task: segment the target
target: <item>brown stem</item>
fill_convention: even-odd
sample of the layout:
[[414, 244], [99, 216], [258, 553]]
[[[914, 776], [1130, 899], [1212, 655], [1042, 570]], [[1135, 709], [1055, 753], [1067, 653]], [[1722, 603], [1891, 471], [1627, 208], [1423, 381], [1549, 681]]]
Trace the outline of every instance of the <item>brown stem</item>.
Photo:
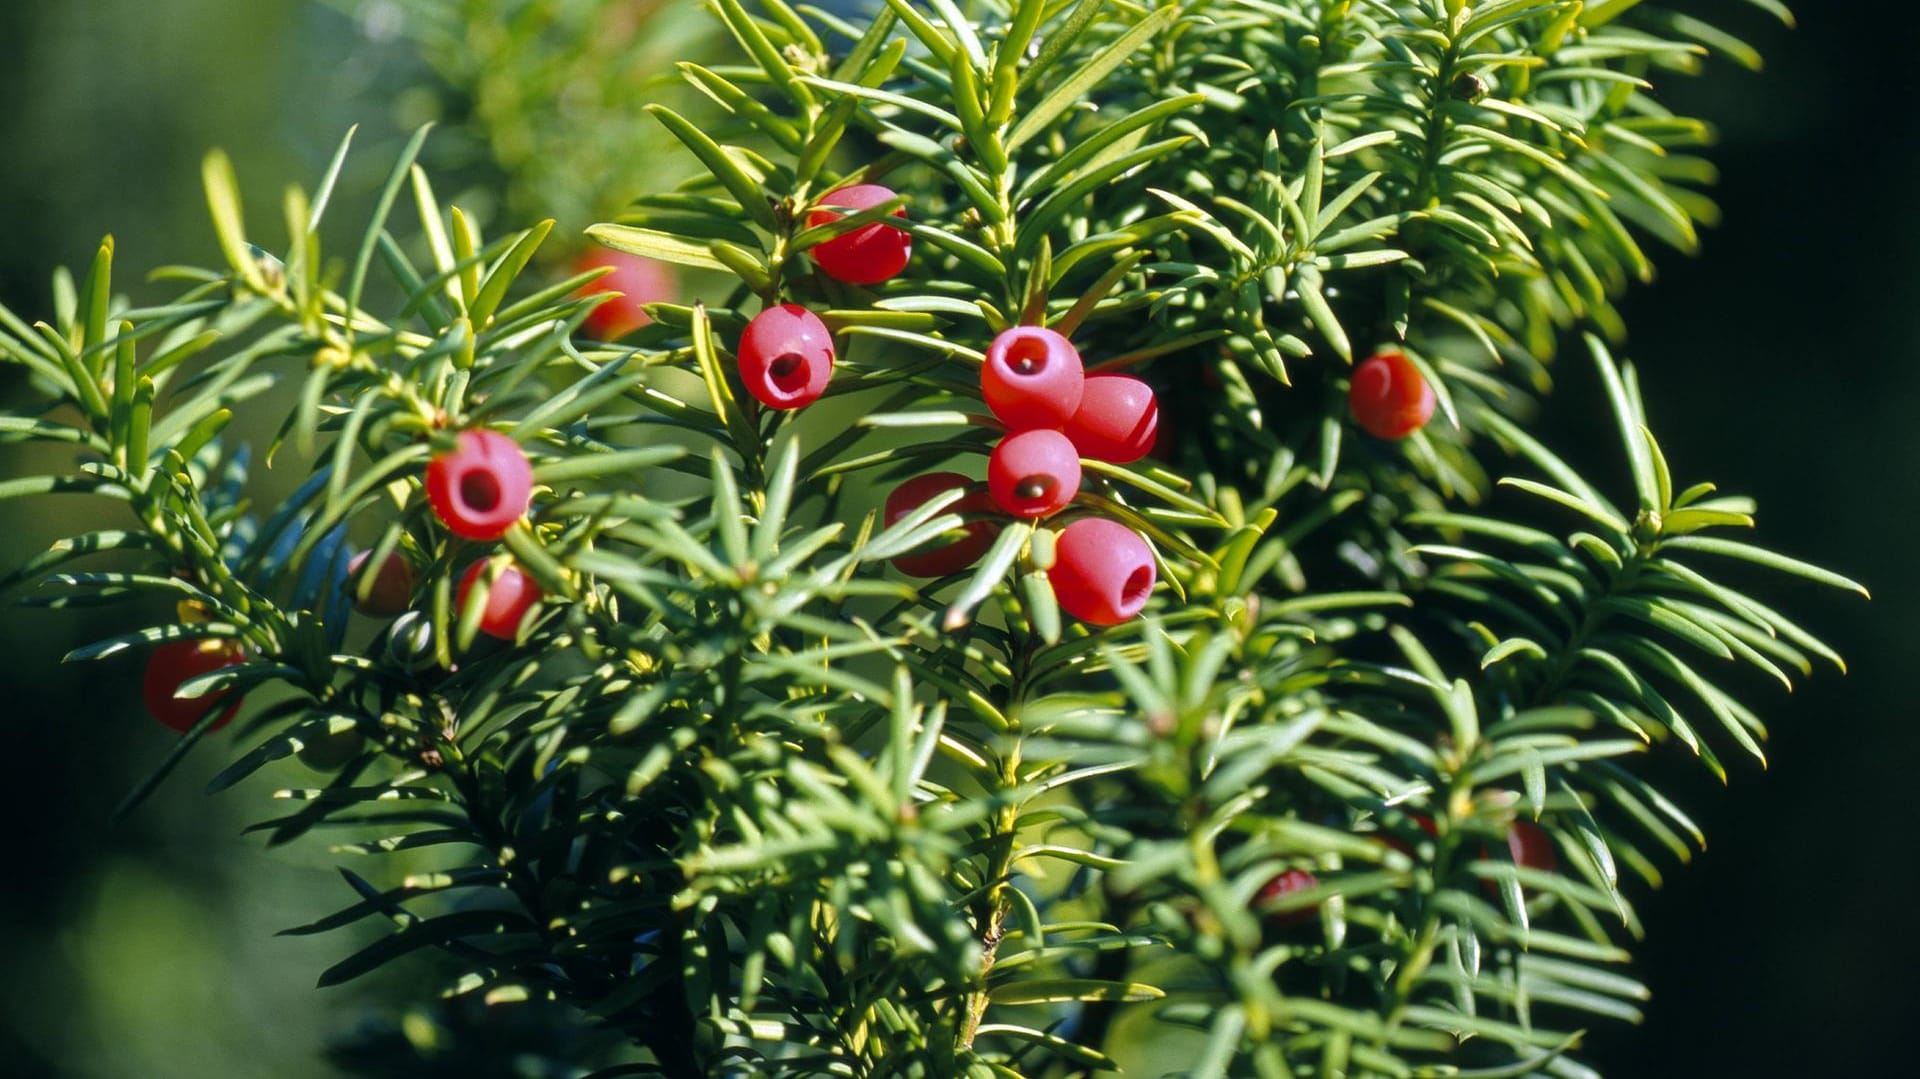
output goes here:
[[981, 963], [981, 988], [968, 996], [967, 1009], [958, 1043], [962, 1049], [971, 1049], [989, 1002], [989, 994], [984, 984], [996, 960], [998, 946], [1004, 934], [1004, 920], [1007, 910], [1004, 900], [995, 900], [982, 935], [983, 951]]

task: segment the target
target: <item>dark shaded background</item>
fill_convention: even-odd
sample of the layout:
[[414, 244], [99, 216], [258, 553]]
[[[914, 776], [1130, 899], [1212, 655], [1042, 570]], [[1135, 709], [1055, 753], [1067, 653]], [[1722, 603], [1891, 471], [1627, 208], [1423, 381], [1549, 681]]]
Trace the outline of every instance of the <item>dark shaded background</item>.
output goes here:
[[[1746, 24], [1771, 63], [1761, 76], [1722, 63], [1706, 83], [1671, 81], [1671, 105], [1719, 123], [1725, 226], [1708, 233], [1702, 258], [1661, 257], [1661, 281], [1628, 301], [1629, 356], [1639, 363], [1655, 426], [1682, 482], [1705, 478], [1760, 499], [1762, 540], [1867, 581], [1873, 604], [1809, 586], [1772, 594], [1849, 657], [1851, 677], [1824, 672], [1792, 698], [1761, 699], [1774, 728], [1771, 772], [1739, 766], [1729, 791], [1671, 763], [1681, 802], [1707, 825], [1713, 848], [1640, 905], [1651, 935], [1637, 966], [1656, 994], [1643, 1028], [1598, 1030], [1591, 1054], [1613, 1076], [1894, 1075], [1915, 1004], [1920, 945], [1910, 913], [1918, 884], [1908, 787], [1918, 744], [1913, 688], [1920, 579], [1909, 566], [1920, 474], [1914, 238], [1918, 23], [1903, 4], [1877, 19], [1869, 5], [1815, 1], [1792, 33], [1756, 18]], [[110, 807], [167, 745], [168, 735], [138, 715], [130, 665], [57, 668], [57, 658], [87, 627], [79, 615], [10, 614], [0, 621], [0, 744], [11, 767], [0, 782], [0, 819], [10, 822], [0, 853], [0, 1075], [95, 1077], [319, 1076], [322, 1039], [349, 1029], [379, 987], [314, 993], [311, 978], [346, 946], [342, 938], [273, 938], [273, 931], [332, 909], [344, 894], [319, 843], [266, 853], [237, 833], [266, 810], [271, 786], [302, 782], [295, 769], [214, 800], [199, 793], [212, 760], [193, 764], [129, 825], [107, 828]], [[199, 193], [198, 158], [214, 144], [232, 152], [255, 214], [275, 216], [281, 182], [313, 182], [346, 124], [361, 121], [364, 168], [380, 170], [382, 144], [435, 110], [433, 101], [391, 91], [420, 76], [402, 42], [368, 40], [365, 24], [296, 0], [69, 0], [63, 4], [0, 4], [0, 302], [31, 318], [44, 313], [50, 268], [85, 262], [102, 232], [116, 233], [123, 270], [216, 258]], [[1570, 355], [1545, 421], [1548, 441], [1608, 473], [1614, 437], [1589, 371]], [[10, 564], [60, 531], [39, 506], [0, 503], [0, 560]], [[0, 396], [20, 392], [12, 371], [0, 372]]]

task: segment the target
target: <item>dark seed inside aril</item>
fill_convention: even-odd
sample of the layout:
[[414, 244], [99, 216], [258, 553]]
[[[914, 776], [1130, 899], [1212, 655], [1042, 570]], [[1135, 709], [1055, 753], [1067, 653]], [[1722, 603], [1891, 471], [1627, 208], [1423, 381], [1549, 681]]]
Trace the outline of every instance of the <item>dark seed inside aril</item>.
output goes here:
[[476, 470], [467, 473], [461, 477], [459, 485], [461, 497], [468, 507], [480, 512], [488, 512], [496, 507], [500, 499], [500, 489], [497, 480], [488, 472]]
[[791, 393], [803, 389], [807, 381], [808, 370], [805, 359], [797, 354], [784, 354], [774, 359], [768, 368], [769, 374], [776, 386], [783, 391]]

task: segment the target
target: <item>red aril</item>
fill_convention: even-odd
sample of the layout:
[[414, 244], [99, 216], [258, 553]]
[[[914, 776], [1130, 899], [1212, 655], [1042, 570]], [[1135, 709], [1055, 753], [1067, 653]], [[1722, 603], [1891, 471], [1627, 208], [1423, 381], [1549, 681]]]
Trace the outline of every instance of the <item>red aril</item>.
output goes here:
[[989, 489], [995, 504], [1004, 512], [1022, 518], [1044, 517], [1066, 507], [1078, 492], [1081, 480], [1081, 467], [1078, 455], [1070, 440], [1058, 430], [1030, 430], [1008, 435], [1002, 439], [991, 454], [988, 470]]
[[827, 387], [834, 366], [835, 352], [831, 333], [819, 317], [801, 305], [783, 304], [765, 309], [751, 320], [740, 340], [737, 356], [740, 377], [747, 390], [765, 406], [778, 410], [798, 409], [818, 399]]
[[426, 487], [432, 509], [449, 530], [463, 538], [486, 541], [497, 539], [525, 514], [531, 499], [532, 468], [522, 449], [506, 435], [483, 428], [460, 432], [454, 449], [434, 456], [427, 468]]
[[1054, 566], [1047, 573], [1060, 609], [1083, 622], [1103, 626], [1117, 625], [1136, 616], [1144, 607], [1158, 578], [1150, 547], [1133, 529], [1104, 518], [1082, 518], [1067, 525], [1057, 537]]
[[1062, 428], [1080, 407], [1085, 379], [1083, 360], [1066, 338], [1053, 330], [1035, 326], [1018, 326], [1002, 332], [990, 344], [982, 370], [982, 396], [993, 414], [1013, 432], [1042, 428]]
[[[841, 282], [863, 285], [880, 283], [898, 275], [907, 265], [912, 251], [912, 235], [907, 231], [876, 221], [812, 247], [808, 252], [824, 273]], [[840, 188], [822, 197], [817, 208], [807, 214], [808, 227], [821, 226], [840, 219], [846, 211], [858, 212], [876, 207], [895, 198], [896, 192], [878, 184], [859, 184]], [[904, 207], [895, 210], [891, 216], [905, 219], [906, 213]]]
[[[991, 545], [999, 530], [992, 522], [983, 520], [967, 523], [960, 538], [893, 559], [893, 565], [905, 574], [922, 577], [939, 577], [957, 573], [971, 566]], [[956, 472], [934, 472], [910, 479], [894, 489], [885, 500], [882, 525], [890, 527], [928, 501], [948, 491], [967, 488], [973, 481]], [[976, 491], [965, 494], [948, 508], [948, 512], [967, 514], [986, 512], [991, 508], [988, 496]]]

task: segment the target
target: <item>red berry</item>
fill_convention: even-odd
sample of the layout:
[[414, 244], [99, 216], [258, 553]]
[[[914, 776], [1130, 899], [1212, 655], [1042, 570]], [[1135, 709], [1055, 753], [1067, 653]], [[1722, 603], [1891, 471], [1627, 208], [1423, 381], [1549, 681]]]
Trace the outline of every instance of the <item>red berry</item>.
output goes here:
[[1171, 419], [1158, 416], [1156, 407], [1155, 439], [1149, 454], [1161, 463], [1174, 464], [1177, 451], [1175, 443], [1176, 425]]
[[[965, 524], [962, 538], [893, 559], [893, 565], [904, 574], [922, 577], [940, 577], [960, 572], [973, 564], [991, 545], [998, 531], [992, 522], [983, 520]], [[895, 488], [886, 499], [883, 514], [884, 525], [890, 527], [923, 504], [948, 491], [967, 487], [972, 481], [956, 472], [935, 472], [915, 477]], [[990, 509], [989, 499], [976, 492], [970, 492], [948, 507], [948, 512], [963, 514], [984, 512]]]
[[[180, 686], [191, 679], [244, 662], [244, 654], [239, 645], [229, 640], [199, 639], [182, 639], [163, 643], [153, 649], [144, 672], [142, 687], [143, 700], [148, 711], [166, 727], [182, 733], [188, 731], [211, 709], [230, 694], [232, 690], [223, 690], [201, 698], [185, 699], [174, 696]], [[217, 731], [231, 722], [241, 703], [236, 700], [227, 707], [209, 729]]]
[[1129, 375], [1110, 374], [1086, 376], [1079, 407], [1063, 429], [1082, 456], [1121, 465], [1137, 461], [1155, 447], [1158, 431], [1158, 407], [1154, 392], [1144, 381]]
[[1349, 399], [1356, 421], [1367, 432], [1382, 439], [1395, 440], [1405, 438], [1425, 425], [1432, 416], [1437, 401], [1434, 392], [1410, 360], [1401, 352], [1381, 352], [1364, 361], [1354, 369], [1350, 384]]
[[615, 341], [651, 323], [643, 304], [669, 299], [675, 292], [674, 274], [667, 264], [643, 257], [602, 248], [583, 253], [573, 264], [576, 274], [610, 266], [614, 270], [580, 289], [580, 296], [609, 296], [587, 314], [582, 328], [590, 338], [605, 341]]
[[833, 370], [835, 354], [831, 332], [816, 314], [794, 303], [766, 308], [749, 323], [740, 340], [738, 358], [740, 376], [747, 390], [767, 407], [780, 410], [800, 408], [818, 399], [825, 390]]
[[[1256, 907], [1264, 908], [1288, 895], [1317, 887], [1321, 884], [1315, 875], [1305, 870], [1294, 868], [1285, 871], [1268, 881], [1256, 895]], [[1277, 927], [1289, 927], [1301, 925], [1313, 920], [1318, 909], [1318, 904], [1266, 914], [1268, 922]]]
[[[813, 247], [809, 252], [824, 273], [841, 282], [864, 285], [883, 282], [899, 274], [909, 262], [913, 239], [907, 231], [876, 221]], [[860, 184], [840, 188], [823, 197], [820, 204], [855, 211], [870, 209], [895, 198], [895, 192], [881, 185]], [[844, 214], [837, 209], [815, 209], [807, 216], [808, 227], [817, 227], [840, 219]], [[905, 219], [905, 208], [898, 208], [892, 216]]]
[[989, 490], [995, 504], [1003, 511], [1016, 517], [1036, 518], [1055, 513], [1069, 504], [1079, 488], [1081, 480], [1080, 461], [1071, 441], [1058, 430], [1025, 430], [1003, 438], [990, 455], [988, 474]]
[[356, 610], [375, 618], [394, 618], [410, 608], [411, 593], [415, 582], [415, 575], [411, 564], [398, 550], [390, 552], [370, 581], [363, 578], [363, 568], [372, 551], [363, 551], [353, 556], [347, 567], [347, 582]]
[[532, 469], [523, 451], [508, 437], [492, 430], [476, 429], [461, 432], [454, 450], [436, 455], [427, 467], [426, 486], [430, 504], [441, 521], [457, 536], [482, 541], [497, 539], [525, 514], [531, 499]]
[[1085, 379], [1082, 358], [1065, 337], [1052, 330], [1035, 326], [1018, 326], [999, 333], [989, 347], [982, 371], [983, 397], [994, 415], [1015, 432], [1039, 428], [1060, 428], [1067, 424], [1081, 404]]
[[[1439, 838], [1436, 822], [1430, 817], [1423, 814], [1409, 814], [1409, 819], [1430, 838]], [[1415, 852], [1413, 846], [1404, 840], [1390, 834], [1381, 835], [1380, 841], [1389, 847], [1413, 858]]]
[[1507, 836], [1507, 844], [1514, 865], [1549, 872], [1556, 870], [1558, 863], [1551, 838], [1545, 830], [1530, 821], [1520, 820], [1514, 823]]
[[1117, 625], [1136, 616], [1144, 607], [1158, 577], [1148, 544], [1129, 527], [1104, 518], [1082, 518], [1067, 525], [1058, 536], [1054, 566], [1047, 573], [1060, 609], [1083, 622], [1103, 626]]
[[[542, 589], [517, 565], [510, 564], [500, 569], [488, 586], [485, 606], [479, 625], [480, 632], [504, 640], [514, 640], [527, 611], [543, 598]], [[464, 573], [458, 585], [457, 604], [464, 611], [470, 593], [486, 572], [489, 561], [484, 559], [472, 564]]]
[[[1558, 863], [1550, 837], [1541, 827], [1529, 821], [1516, 820], [1507, 833], [1507, 848], [1512, 863], [1519, 867], [1551, 872], [1557, 869]], [[1480, 884], [1490, 899], [1498, 900], [1501, 888], [1497, 881], [1484, 878]], [[1488, 848], [1482, 844], [1479, 851], [1481, 860], [1491, 860], [1493, 856]]]

